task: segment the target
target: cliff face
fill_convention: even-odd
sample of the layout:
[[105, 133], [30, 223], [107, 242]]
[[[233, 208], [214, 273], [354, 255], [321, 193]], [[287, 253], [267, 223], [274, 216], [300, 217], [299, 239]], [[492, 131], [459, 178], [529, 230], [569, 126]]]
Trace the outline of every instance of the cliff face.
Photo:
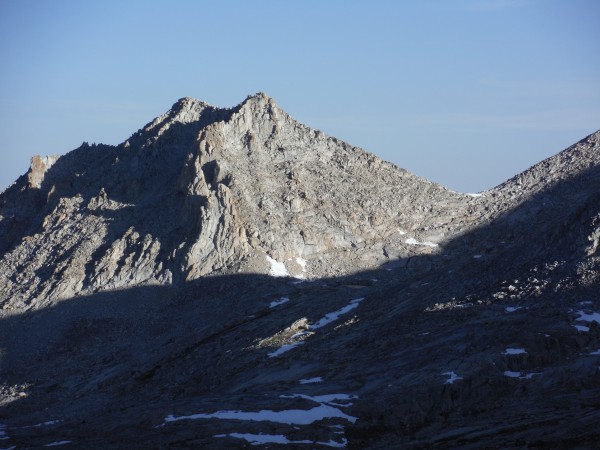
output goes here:
[[455, 193], [411, 174], [364, 151], [299, 124], [261, 93], [232, 109], [218, 109], [192, 99], [181, 99], [172, 109], [143, 128], [118, 147], [85, 145], [60, 158], [33, 157], [31, 171], [2, 195], [0, 229], [4, 236], [0, 266], [0, 297], [9, 309], [44, 305], [55, 300], [98, 291], [147, 284], [169, 284], [217, 273], [269, 273], [276, 267], [297, 277], [318, 277], [344, 274], [412, 256], [435, 252], [435, 246], [472, 224], [478, 199]]
[[266, 96], [258, 93], [233, 109], [219, 109], [186, 97], [119, 146], [85, 145], [59, 158], [34, 156], [31, 169], [0, 196], [0, 438], [7, 446], [34, 447], [71, 444], [83, 448], [234, 448], [279, 444], [301, 448], [595, 448], [600, 438], [597, 428], [600, 413], [600, 131], [481, 195], [459, 194], [415, 176], [364, 151], [297, 123]]

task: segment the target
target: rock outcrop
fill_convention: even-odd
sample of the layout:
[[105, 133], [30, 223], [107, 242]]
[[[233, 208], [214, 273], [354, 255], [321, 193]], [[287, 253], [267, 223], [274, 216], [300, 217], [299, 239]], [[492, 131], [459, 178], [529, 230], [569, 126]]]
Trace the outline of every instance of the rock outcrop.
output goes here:
[[599, 441], [600, 351], [600, 131], [491, 190], [478, 194], [459, 194], [422, 179], [375, 156], [294, 121], [269, 98], [259, 93], [232, 109], [220, 109], [186, 97], [119, 146], [85, 145], [57, 159], [34, 157], [31, 169], [0, 196], [0, 438], [8, 448], [69, 445], [80, 448], [240, 448], [281, 445], [296, 448], [596, 448]]
[[477, 222], [477, 200], [419, 178], [368, 153], [296, 122], [264, 94], [257, 94], [233, 109], [219, 109], [189, 98], [179, 100], [168, 113], [154, 120], [118, 147], [86, 144], [61, 158], [34, 157], [26, 180], [20, 180], [3, 194], [0, 228], [6, 238], [0, 263], [0, 300], [7, 308], [38, 307], [57, 300], [104, 290], [150, 284], [172, 284], [216, 273], [269, 273], [271, 259], [283, 264], [290, 275], [304, 277], [342, 275], [418, 255], [433, 253], [438, 245]]

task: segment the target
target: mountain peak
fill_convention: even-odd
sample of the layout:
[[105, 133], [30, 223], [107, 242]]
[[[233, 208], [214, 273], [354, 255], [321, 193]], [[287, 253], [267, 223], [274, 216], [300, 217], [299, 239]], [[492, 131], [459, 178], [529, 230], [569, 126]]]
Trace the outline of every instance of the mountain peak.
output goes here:
[[206, 102], [190, 97], [183, 97], [173, 104], [170, 110], [166, 114], [173, 119], [172, 120], [184, 123], [188, 123], [199, 120], [202, 111], [206, 109], [217, 109]]
[[71, 444], [80, 448], [147, 447], [194, 447], [231, 448], [268, 443], [353, 448], [505, 448], [518, 443], [550, 447], [598, 447], [600, 332], [600, 144], [597, 133], [511, 180], [503, 187], [475, 196], [456, 193], [417, 177], [358, 148], [297, 123], [262, 92], [231, 108], [218, 108], [186, 96], [120, 146], [84, 145], [60, 158], [33, 157], [31, 170], [0, 196], [0, 440], [11, 448]]
[[[144, 275], [136, 275], [134, 266], [123, 269], [139, 284], [197, 278], [216, 271], [269, 271], [266, 255], [286, 266], [289, 274], [298, 268], [295, 259], [308, 261], [301, 273], [308, 277], [346, 273], [417, 255], [433, 254], [453, 236], [487, 220], [503, 208], [491, 203], [494, 196], [502, 197], [509, 206], [531, 195], [551, 175], [564, 180], [573, 174], [574, 168], [585, 168], [591, 163], [599, 165], [595, 135], [559, 155], [551, 164], [544, 163], [487, 196], [473, 197], [451, 191], [383, 161], [374, 155], [298, 123], [277, 106], [273, 98], [260, 91], [232, 108], [218, 108], [191, 97], [180, 98], [171, 109], [132, 135], [128, 141], [116, 148], [82, 148], [58, 161], [34, 158], [28, 186], [38, 188], [36, 202], [44, 208], [21, 208], [22, 201], [14, 197], [14, 209], [0, 210], [0, 216], [16, 218], [0, 221], [0, 225], [18, 237], [25, 222], [32, 225], [26, 232], [50, 249], [59, 238], [49, 236], [55, 232], [38, 226], [65, 212], [56, 203], [59, 199], [75, 211], [83, 198], [87, 209], [114, 208], [125, 211], [110, 217], [92, 215], [87, 219], [113, 240], [108, 244], [97, 241], [96, 268], [73, 260], [82, 278], [69, 286], [68, 294], [132, 285], [131, 278], [116, 279], [106, 267], [114, 256], [105, 252], [106, 245], [122, 245], [135, 253], [140, 243], [123, 232], [134, 228], [141, 239], [152, 239], [160, 250], [144, 268]], [[38, 290], [49, 300], [65, 294], [53, 289], [57, 280], [42, 280]], [[20, 245], [18, 239], [5, 239], [5, 248]], [[147, 217], [148, 211], [164, 220], [160, 225]], [[9, 263], [19, 267], [29, 263], [18, 258]], [[33, 266], [44, 266], [43, 250]], [[10, 287], [5, 288], [6, 298], [13, 295]], [[139, 205], [133, 211], [122, 205]], [[86, 244], [86, 250], [94, 251], [94, 246]]]
[[[168, 113], [173, 117], [191, 110], [198, 110], [206, 108], [219, 109], [204, 101], [191, 97], [187, 96], [179, 99], [173, 104]], [[268, 104], [273, 106], [277, 104], [274, 99], [264, 92], [258, 92], [248, 96], [238, 105], [232, 109], [240, 108], [246, 105], [261, 105]]]
[[176, 111], [184, 109], [188, 109], [196, 105], [204, 107], [212, 106], [207, 103], [207, 102], [191, 97], [186, 96], [179, 99], [175, 102], [171, 108], [172, 111]]
[[253, 109], [269, 108], [275, 108], [280, 109], [274, 99], [262, 91], [252, 95], [247, 96], [244, 100], [239, 106], [239, 108], [249, 107]]
[[[62, 216], [66, 207], [75, 215], [68, 220], [76, 227], [78, 209], [83, 207], [86, 220], [102, 233], [89, 236], [86, 244], [76, 241], [85, 234], [71, 236], [74, 246], [84, 245], [91, 263], [78, 254], [72, 264], [78, 276], [54, 290], [55, 280], [42, 280], [35, 289], [47, 302], [68, 295], [138, 284], [163, 283], [194, 279], [217, 271], [233, 271], [269, 273], [269, 257], [285, 265], [288, 273], [309, 277], [345, 273], [383, 263], [401, 256], [435, 252], [432, 246], [407, 245], [405, 236], [390, 230], [414, 229], [409, 241], [437, 243], [453, 233], [456, 226], [447, 223], [456, 211], [465, 209], [466, 203], [447, 205], [443, 202], [462, 197], [427, 181], [418, 178], [362, 150], [300, 124], [280, 109], [272, 98], [262, 92], [249, 96], [235, 108], [218, 108], [188, 96], [178, 100], [171, 109], [134, 134], [119, 148], [82, 149], [58, 162], [37, 178], [41, 209], [21, 210], [15, 197], [15, 211], [0, 212], [4, 216], [24, 216], [20, 220], [0, 222], [17, 234], [21, 223], [32, 223], [31, 235], [50, 251], [60, 231], [37, 226]], [[109, 250], [113, 244], [137, 255], [147, 242], [154, 242], [147, 261], [139, 268]], [[13, 285], [0, 278], [0, 299], [13, 297]], [[43, 250], [31, 267], [45, 264]], [[424, 204], [422, 213], [414, 214], [412, 206]], [[96, 214], [91, 211], [114, 209], [112, 214]], [[435, 214], [439, 218], [434, 225], [425, 226]], [[23, 260], [11, 258], [10, 264], [26, 264]], [[17, 239], [5, 245], [20, 245]]]
[[264, 92], [261, 91], [254, 94], [248, 95], [244, 101], [244, 102], [241, 103], [245, 103], [249, 101], [264, 101], [268, 102], [270, 101], [274, 101], [269, 95]]

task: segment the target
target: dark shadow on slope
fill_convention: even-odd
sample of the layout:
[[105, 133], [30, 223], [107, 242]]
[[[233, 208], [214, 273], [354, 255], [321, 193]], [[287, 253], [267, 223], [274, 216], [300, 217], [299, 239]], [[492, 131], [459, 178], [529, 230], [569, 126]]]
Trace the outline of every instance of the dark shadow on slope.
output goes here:
[[[486, 225], [476, 228], [446, 243], [439, 255], [435, 257], [433, 263], [445, 265], [451, 262], [450, 270], [473, 272], [473, 287], [490, 282], [486, 275], [495, 277], [497, 273], [518, 274], [522, 272], [521, 267], [535, 263], [562, 261], [573, 261], [600, 255], [597, 251], [591, 255], [592, 242], [588, 238], [598, 224], [598, 215], [600, 211], [600, 166], [596, 166], [541, 191], [533, 195], [518, 206], [503, 213]], [[502, 201], [502, 198], [491, 197], [490, 201]]]
[[[61, 419], [72, 432], [71, 437], [100, 436], [96, 444], [118, 447], [118, 442], [150, 443], [159, 438], [164, 445], [172, 443], [164, 432], [151, 430], [168, 414], [234, 408], [239, 401], [248, 409], [269, 408], [265, 402], [292, 387], [291, 381], [311, 375], [311, 370], [327, 371], [332, 387], [358, 393], [368, 404], [358, 402], [355, 410], [361, 419], [353, 433], [354, 442], [385, 445], [386, 436], [411, 436], [435, 422], [442, 430], [461, 426], [461, 420], [509, 420], [489, 405], [495, 401], [506, 413], [512, 400], [525, 415], [524, 402], [540, 398], [536, 391], [521, 392], [502, 377], [502, 370], [518, 370], [497, 351], [489, 361], [476, 358], [492, 347], [522, 340], [533, 346], [551, 345], [528, 336], [552, 328], [556, 344], [577, 350], [593, 344], [598, 337], [597, 327], [585, 338], [566, 334], [565, 310], [555, 309], [578, 300], [565, 298], [560, 304], [552, 293], [522, 301], [540, 302], [549, 312], [535, 322], [536, 330], [521, 316], [499, 315], [490, 308], [453, 309], [425, 315], [423, 311], [441, 302], [474, 294], [487, 299], [500, 282], [520, 277], [531, 268], [555, 259], [569, 262], [560, 277], [573, 273], [574, 262], [585, 259], [589, 226], [600, 211], [599, 168], [593, 168], [540, 193], [488, 225], [451, 240], [437, 255], [413, 257], [410, 265], [401, 260], [392, 272], [381, 269], [342, 277], [295, 284], [288, 280], [259, 275], [210, 276], [178, 287], [144, 286], [74, 298], [45, 309], [0, 319], [0, 382], [30, 390], [30, 396], [14, 399], [0, 410], [0, 422], [9, 423], [14, 442], [24, 445], [46, 445], [35, 434], [14, 427]], [[356, 310], [359, 321], [336, 330], [324, 329], [287, 358], [267, 358], [268, 349], [256, 349], [259, 340], [273, 335], [305, 316], [311, 324], [357, 297], [367, 297]], [[567, 375], [540, 393], [552, 392], [547, 402], [530, 408], [552, 412], [550, 422], [561, 419], [561, 408], [589, 408], [572, 404]], [[423, 374], [439, 377], [440, 367], [458, 371], [452, 364], [477, 374], [469, 391], [427, 384]], [[148, 222], [133, 225], [168, 240], [150, 219], [156, 212], [148, 211]], [[598, 387], [584, 371], [579, 386], [580, 392], [598, 392]], [[270, 308], [270, 303], [284, 296], [292, 299], [284, 307]], [[99, 185], [101, 178], [87, 183], [89, 193]], [[126, 185], [123, 192], [112, 197], [127, 202]], [[182, 427], [176, 429], [185, 439], [192, 431]], [[199, 432], [211, 437], [215, 430], [199, 427]], [[555, 360], [563, 364], [568, 355], [558, 352]], [[260, 390], [268, 388], [273, 395], [265, 400]], [[414, 386], [412, 394], [401, 386]], [[485, 377], [493, 381], [485, 383], [478, 377]]]

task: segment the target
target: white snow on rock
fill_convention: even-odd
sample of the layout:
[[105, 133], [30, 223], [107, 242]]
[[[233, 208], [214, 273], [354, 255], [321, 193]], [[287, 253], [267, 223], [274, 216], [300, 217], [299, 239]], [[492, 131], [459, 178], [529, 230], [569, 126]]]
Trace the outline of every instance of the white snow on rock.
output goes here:
[[343, 437], [342, 442], [338, 442], [331, 440], [327, 442], [304, 440], [290, 440], [283, 435], [258, 434], [242, 433], [230, 433], [228, 434], [216, 435], [213, 437], [229, 437], [241, 439], [246, 441], [252, 445], [260, 445], [272, 443], [273, 444], [309, 444], [325, 446], [337, 448], [344, 448], [348, 441]]
[[289, 301], [289, 298], [285, 297], [281, 297], [280, 299], [275, 301], [271, 302], [269, 308], [274, 308], [283, 304]]
[[519, 307], [518, 307], [509, 306], [505, 308], [505, 312], [507, 313], [511, 313], [519, 310], [525, 308], [521, 306]]
[[521, 376], [521, 372], [508, 371], [504, 371], [504, 375], [508, 377], [515, 378], [520, 378]]
[[328, 418], [340, 418], [355, 424], [357, 418], [346, 414], [337, 408], [326, 404], [320, 404], [319, 406], [306, 410], [297, 409], [277, 411], [269, 410], [262, 410], [254, 412], [250, 411], [230, 410], [219, 411], [207, 414], [202, 413], [180, 416], [169, 415], [165, 418], [165, 422], [174, 422], [184, 420], [209, 419], [212, 418], [231, 420], [264, 421], [294, 425], [307, 425]]
[[296, 347], [301, 345], [304, 344], [304, 341], [298, 341], [291, 344], [285, 344], [276, 350], [272, 352], [268, 353], [268, 356], [272, 358], [272, 357], [276, 357], [291, 350]]
[[304, 343], [306, 338], [312, 334], [314, 334], [314, 331], [324, 327], [337, 320], [343, 315], [356, 308], [364, 298], [358, 298], [350, 301], [350, 303], [336, 311], [328, 313], [316, 322], [317, 323], [307, 325], [307, 331], [301, 331], [295, 334], [290, 338], [295, 341], [283, 345], [273, 352], [268, 353], [268, 357], [276, 357]]
[[365, 298], [356, 298], [358, 299], [351, 300], [349, 304], [336, 311], [327, 314], [314, 324], [309, 324], [309, 330], [315, 330], [321, 328], [339, 319], [340, 316], [347, 313], [358, 306], [359, 304]]
[[[338, 442], [331, 440], [327, 442], [318, 441], [314, 443], [316, 444], [335, 448], [345, 448], [348, 441], [344, 438], [342, 438], [342, 442]], [[342, 433], [338, 433], [336, 434], [340, 434]]]
[[445, 382], [444, 384], [453, 384], [455, 381], [464, 379], [462, 377], [458, 375], [453, 371], [450, 371], [448, 372], [441, 373], [441, 375], [448, 376], [448, 378]]
[[[308, 425], [324, 419], [337, 418], [345, 420], [351, 423], [355, 423], [357, 418], [344, 413], [338, 408], [350, 406], [349, 400], [358, 397], [346, 394], [329, 394], [314, 396], [310, 396], [302, 394], [294, 394], [290, 395], [281, 395], [280, 398], [301, 398], [315, 402], [319, 406], [306, 410], [296, 409], [279, 411], [267, 410], [251, 412], [236, 410], [227, 410], [206, 414], [202, 413], [182, 416], [169, 415], [164, 420], [163, 426], [169, 423], [184, 420], [209, 419], [215, 418], [226, 420], [240, 420], [278, 423], [292, 425]], [[252, 445], [273, 444], [309, 444], [341, 448], [345, 447], [347, 443], [346, 437], [340, 436], [341, 442], [331, 439], [327, 442], [310, 440], [293, 441], [281, 434], [269, 434], [229, 433], [213, 435], [217, 438], [231, 437], [245, 440]], [[344, 434], [344, 425], [336, 424], [329, 427], [337, 430], [335, 435]], [[336, 402], [346, 402], [341, 404]]]
[[71, 443], [73, 441], [66, 440], [62, 440], [64, 441], [58, 441], [54, 442], [44, 445], [44, 447], [50, 447], [66, 445]]
[[590, 355], [600, 355], [600, 349], [597, 350], [592, 352], [591, 351]]
[[22, 428], [29, 428], [40, 427], [51, 426], [62, 422], [62, 420], [52, 420], [48, 421], [40, 423], [34, 425], [30, 425], [21, 427]]
[[313, 441], [307, 440], [294, 441], [290, 440], [283, 435], [258, 434], [242, 433], [230, 433], [223, 435], [216, 435], [213, 437], [231, 437], [245, 440], [252, 445], [259, 445], [272, 443], [275, 444], [313, 444]]
[[501, 354], [506, 355], [512, 355], [525, 354], [527, 353], [524, 348], [506, 348], [504, 352]]
[[530, 379], [534, 377], [532, 376], [540, 375], [540, 373], [538, 372], [526, 373], [511, 371], [504, 371], [504, 375], [511, 378], [526, 379]]
[[322, 377], [311, 377], [313, 378], [303, 379], [299, 380], [299, 384], [306, 384], [319, 383], [323, 381]]
[[433, 247], [438, 247], [438, 244], [437, 244], [430, 242], [421, 242], [417, 240], [414, 238], [409, 238], [405, 240], [405, 243], [409, 245], [417, 245]]
[[521, 376], [521, 372], [508, 371], [504, 371], [504, 375], [508, 377], [515, 378], [520, 378]]
[[296, 257], [296, 262], [301, 268], [303, 272], [306, 270], [307, 261], [304, 259], [300, 257]]
[[297, 257], [294, 259], [291, 258], [286, 261], [292, 261], [292, 260], [300, 267], [301, 271], [301, 273], [292, 275], [296, 280], [293, 284], [297, 284], [304, 281], [306, 277], [306, 273], [307, 261], [301, 257]]
[[540, 372], [534, 372], [530, 373], [524, 373], [522, 377], [520, 378], [529, 379], [530, 379], [537, 375], [539, 375], [542, 373]]
[[[310, 396], [302, 394], [293, 394], [291, 395], [281, 395], [281, 398], [300, 398], [312, 401], [316, 403], [342, 407], [351, 406], [352, 404], [350, 400], [357, 398], [358, 397], [346, 394], [329, 394], [317, 396]], [[337, 401], [343, 401], [347, 403], [340, 403]]]
[[579, 321], [590, 322], [595, 322], [599, 324], [600, 324], [600, 313], [596, 312], [586, 313], [585, 311], [579, 310], [575, 312], [580, 316], [575, 320]]
[[268, 255], [265, 255], [268, 262], [269, 262], [270, 266], [270, 275], [274, 277], [285, 277], [289, 276], [289, 274], [286, 268], [284, 263], [279, 262], [272, 258]]
[[578, 331], [585, 332], [589, 332], [590, 328], [586, 326], [582, 325], [574, 325], [574, 326]]
[[482, 193], [467, 193], [466, 195], [473, 197], [482, 197], [485, 195]]

